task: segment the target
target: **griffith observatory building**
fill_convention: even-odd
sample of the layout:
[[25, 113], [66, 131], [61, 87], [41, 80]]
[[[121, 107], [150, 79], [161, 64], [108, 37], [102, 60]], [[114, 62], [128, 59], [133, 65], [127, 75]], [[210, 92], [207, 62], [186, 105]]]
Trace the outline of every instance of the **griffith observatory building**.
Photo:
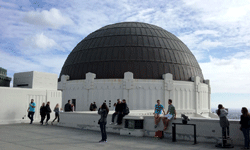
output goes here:
[[168, 99], [172, 99], [177, 112], [178, 116], [182, 113], [195, 117], [201, 117], [210, 118], [214, 116], [211, 112], [210, 99], [211, 90], [209, 80], [205, 80], [203, 76], [202, 71], [195, 57], [185, 44], [173, 34], [157, 26], [145, 23], [135, 22], [123, 22], [105, 26], [97, 30], [90, 34], [80, 42], [76, 46], [68, 56], [61, 70], [57, 89], [62, 91], [62, 104], [66, 104], [69, 99], [74, 102], [76, 111], [88, 111], [91, 103], [95, 101], [99, 107], [105, 101], [111, 109], [117, 99], [126, 99], [128, 105], [131, 110], [153, 110], [157, 100], [159, 99], [166, 109], [168, 105]]

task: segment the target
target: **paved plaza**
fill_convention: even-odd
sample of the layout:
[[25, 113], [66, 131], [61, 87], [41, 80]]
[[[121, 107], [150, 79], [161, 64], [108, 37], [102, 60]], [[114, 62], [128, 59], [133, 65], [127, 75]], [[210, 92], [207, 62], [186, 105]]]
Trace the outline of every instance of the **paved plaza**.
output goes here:
[[[121, 136], [117, 134], [108, 133], [108, 139], [107, 143], [97, 143], [101, 138], [101, 133], [97, 131], [82, 130], [78, 129], [71, 128], [67, 128], [54, 125], [42, 126], [37, 123], [31, 125], [24, 123], [22, 124], [4, 125], [0, 125], [0, 150], [103, 150], [144, 150], [155, 149], [188, 150], [197, 150], [220, 149], [215, 147], [215, 143], [199, 143], [193, 146], [193, 141], [178, 141], [174, 143], [169, 139], [159, 139], [148, 137], [139, 137]], [[233, 149], [241, 149], [238, 145]]]

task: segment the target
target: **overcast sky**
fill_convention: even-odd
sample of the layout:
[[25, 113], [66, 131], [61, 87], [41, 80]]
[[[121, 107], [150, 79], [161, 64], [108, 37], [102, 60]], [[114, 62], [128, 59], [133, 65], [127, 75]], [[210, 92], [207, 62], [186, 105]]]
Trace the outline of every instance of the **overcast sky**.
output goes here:
[[72, 0], [68, 1], [50, 0], [0, 0], [0, 66], [8, 70], [8, 76], [13, 78], [13, 74], [18, 72], [33, 71], [47, 72], [59, 74], [64, 63], [68, 55], [76, 45], [90, 33], [106, 25], [126, 21], [135, 21], [153, 24], [161, 27], [174, 34], [188, 46], [195, 56], [199, 63], [205, 78], [210, 80], [212, 90], [211, 101], [212, 107], [217, 107], [218, 103], [222, 103], [225, 107], [234, 108], [240, 108], [244, 106], [250, 107], [250, 11], [250, 0], [211, 0], [207, 1], [201, 0], [174, 1], [170, 0], [109, 0]]

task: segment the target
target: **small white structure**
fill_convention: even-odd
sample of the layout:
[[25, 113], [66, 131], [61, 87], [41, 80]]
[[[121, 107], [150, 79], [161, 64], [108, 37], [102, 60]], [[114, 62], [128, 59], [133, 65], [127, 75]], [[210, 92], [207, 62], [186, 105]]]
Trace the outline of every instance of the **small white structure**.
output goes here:
[[36, 104], [34, 119], [34, 121], [40, 121], [40, 106], [43, 104], [41, 103], [50, 101], [50, 106], [52, 111], [51, 115], [51, 119], [55, 118], [54, 117], [53, 109], [58, 102], [61, 107], [62, 94], [60, 93], [62, 92], [57, 90], [57, 75], [55, 74], [32, 71], [33, 72], [28, 72], [18, 73], [14, 74], [14, 88], [4, 87], [0, 87], [0, 93], [1, 97], [0, 102], [2, 106], [0, 110], [0, 124], [27, 122], [30, 120], [27, 116], [27, 109], [32, 98]]
[[63, 104], [67, 103], [67, 100], [74, 100], [76, 103], [76, 111], [85, 111], [89, 110], [90, 104], [95, 101], [98, 107], [100, 105], [105, 101], [111, 109], [113, 107], [113, 103], [115, 103], [117, 99], [126, 99], [128, 105], [131, 110], [152, 110], [152, 114], [156, 100], [160, 99], [166, 110], [168, 106], [168, 100], [171, 98], [179, 116], [182, 113], [187, 114], [193, 117], [204, 117], [208, 118], [215, 117], [211, 112], [210, 100], [210, 96], [211, 92], [210, 87], [209, 80], [206, 80], [206, 83], [201, 83], [199, 76], [193, 77], [194, 81], [179, 81], [173, 80], [172, 74], [164, 74], [162, 80], [150, 79], [133, 79], [133, 73], [127, 71], [124, 75], [124, 79], [95, 79], [96, 75], [92, 73], [86, 73], [86, 80], [70, 80], [69, 81], [70, 77], [66, 75], [62, 75], [61, 80], [58, 84], [58, 89], [63, 91], [62, 100]]

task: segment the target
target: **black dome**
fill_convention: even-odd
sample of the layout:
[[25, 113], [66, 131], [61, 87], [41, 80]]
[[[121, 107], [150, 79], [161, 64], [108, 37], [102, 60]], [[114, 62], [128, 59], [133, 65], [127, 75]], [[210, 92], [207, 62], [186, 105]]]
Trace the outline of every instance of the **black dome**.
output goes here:
[[90, 34], [79, 43], [77, 45], [69, 55], [62, 68], [60, 75], [69, 75], [71, 80], [85, 79], [85, 74], [91, 72], [96, 74], [96, 79], [123, 78], [125, 72], [129, 71], [134, 73], [134, 79], [162, 79], [162, 74], [169, 73], [173, 74], [173, 79], [176, 80], [190, 81], [192, 76], [200, 76], [203, 82], [203, 74], [195, 57], [185, 44], [174, 35], [167, 31], [157, 26], [145, 23], [133, 22], [124, 22], [105, 26]]

